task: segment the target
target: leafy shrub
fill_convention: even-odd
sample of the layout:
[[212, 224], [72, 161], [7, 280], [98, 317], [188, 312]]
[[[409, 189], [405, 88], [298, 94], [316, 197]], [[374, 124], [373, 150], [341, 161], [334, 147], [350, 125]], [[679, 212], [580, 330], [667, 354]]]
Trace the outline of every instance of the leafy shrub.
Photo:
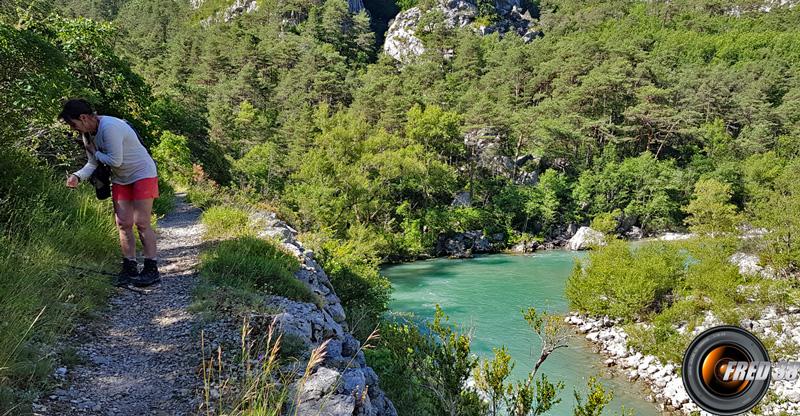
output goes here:
[[193, 175], [187, 194], [187, 199], [195, 206], [204, 209], [220, 204], [223, 196], [217, 183], [207, 177], [202, 167], [198, 165], [193, 165]]
[[615, 232], [617, 228], [619, 223], [618, 219], [621, 215], [621, 210], [616, 210], [613, 212], [608, 212], [597, 214], [592, 220], [590, 227], [595, 230], [599, 231], [605, 234], [611, 234]]
[[283, 174], [280, 164], [282, 158], [276, 146], [271, 143], [264, 143], [255, 146], [251, 149], [241, 158], [234, 162], [233, 167], [235, 174], [239, 177], [239, 181], [242, 187], [251, 187], [256, 189], [261, 195], [266, 196], [268, 195], [275, 196], [282, 186]]
[[165, 215], [173, 210], [175, 205], [175, 191], [172, 185], [163, 178], [164, 177], [159, 176], [158, 181], [159, 193], [159, 197], [154, 200], [153, 205], [153, 211], [157, 216]]
[[701, 179], [695, 183], [693, 198], [683, 210], [690, 215], [686, 221], [691, 231], [700, 234], [718, 235], [735, 231], [735, 227], [741, 222], [741, 218], [737, 211], [736, 206], [731, 203], [732, 190], [730, 185], [714, 179]]
[[249, 214], [244, 210], [230, 206], [222, 205], [214, 206], [208, 209], [202, 214], [201, 221], [205, 226], [205, 238], [210, 239], [225, 239], [243, 236], [250, 233], [249, 220]]
[[260, 292], [273, 295], [277, 295], [304, 302], [320, 302], [310, 290], [299, 280], [294, 276], [294, 272], [298, 270], [300, 264], [296, 258], [284, 252], [268, 241], [252, 237], [240, 237], [235, 239], [222, 241], [214, 248], [202, 254], [200, 268], [201, 276], [212, 284]]
[[676, 325], [685, 325], [688, 331], [693, 330], [699, 321], [702, 321], [702, 306], [692, 299], [686, 299], [675, 303], [659, 315], [655, 316], [651, 326], [647, 327], [637, 324], [626, 325], [625, 329], [629, 336], [628, 341], [633, 348], [645, 354], [650, 354], [654, 355], [664, 362], [670, 361], [676, 363], [681, 362], [682, 355], [691, 340], [690, 335], [682, 334], [677, 331]]
[[608, 245], [592, 252], [587, 260], [577, 263], [575, 268], [567, 283], [566, 294], [572, 308], [598, 315], [608, 315], [629, 319], [640, 317], [660, 307], [666, 296], [681, 284], [685, 258], [674, 245], [658, 242], [650, 243], [633, 250], [625, 241], [611, 241]]
[[191, 154], [186, 137], [172, 133], [168, 131], [164, 131], [161, 135], [159, 143], [152, 150], [152, 155], [158, 164], [159, 171], [159, 175], [167, 179], [183, 185], [187, 184], [192, 176], [192, 169]]

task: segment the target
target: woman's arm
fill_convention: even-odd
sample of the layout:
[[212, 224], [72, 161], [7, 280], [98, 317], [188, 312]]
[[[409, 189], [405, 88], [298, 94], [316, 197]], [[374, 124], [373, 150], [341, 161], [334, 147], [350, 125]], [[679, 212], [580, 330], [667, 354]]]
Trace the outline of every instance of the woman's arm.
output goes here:
[[[73, 173], [76, 176], [81, 180], [85, 180], [91, 176], [91, 175], [98, 166], [98, 162], [94, 155], [87, 149], [86, 153], [87, 157], [87, 163], [79, 170]], [[84, 136], [84, 146], [87, 147], [87, 142]]]
[[103, 140], [102, 143], [105, 153], [97, 150], [93, 153], [96, 160], [112, 167], [118, 167], [122, 165], [123, 159], [123, 149], [124, 131], [116, 125], [111, 125], [103, 129], [102, 136]]

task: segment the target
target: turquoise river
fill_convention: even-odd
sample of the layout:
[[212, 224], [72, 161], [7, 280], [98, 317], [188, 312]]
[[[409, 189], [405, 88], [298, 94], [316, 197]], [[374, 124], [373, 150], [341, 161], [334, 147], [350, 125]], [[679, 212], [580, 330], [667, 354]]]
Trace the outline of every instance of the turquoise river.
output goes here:
[[[390, 310], [397, 312], [412, 312], [422, 318], [432, 318], [436, 303], [440, 305], [455, 323], [473, 331], [472, 351], [482, 357], [491, 357], [493, 347], [506, 346], [516, 364], [512, 377], [523, 379], [538, 357], [538, 340], [522, 318], [521, 310], [534, 305], [537, 309], [563, 313], [569, 309], [564, 294], [566, 280], [571, 272], [576, 258], [585, 254], [565, 251], [547, 251], [529, 255], [488, 255], [465, 260], [438, 259], [414, 262], [386, 267], [383, 272], [391, 281], [394, 290]], [[587, 378], [596, 374], [606, 387], [614, 391], [614, 399], [603, 414], [618, 414], [622, 405], [639, 416], [660, 415], [655, 405], [644, 401], [646, 393], [640, 385], [630, 383], [621, 377], [608, 377], [603, 364], [603, 356], [592, 352], [588, 342], [577, 335], [569, 341], [569, 347], [557, 350], [549, 357], [540, 370], [545, 372], [552, 381], [561, 380], [566, 384], [561, 394], [562, 401], [550, 414], [557, 416], [570, 416], [574, 400], [572, 392], [575, 388], [584, 393]]]

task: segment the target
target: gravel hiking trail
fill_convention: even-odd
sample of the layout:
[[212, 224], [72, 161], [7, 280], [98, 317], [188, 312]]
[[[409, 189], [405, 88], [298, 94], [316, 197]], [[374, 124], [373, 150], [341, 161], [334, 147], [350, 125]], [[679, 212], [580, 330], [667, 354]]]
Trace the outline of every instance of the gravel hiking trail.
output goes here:
[[166, 416], [193, 415], [198, 407], [199, 379], [195, 372], [201, 360], [199, 338], [196, 333], [197, 321], [188, 310], [193, 290], [197, 282], [196, 269], [203, 231], [199, 219], [201, 211], [186, 203], [182, 194], [177, 196], [175, 210], [158, 221], [158, 252], [162, 283], [143, 290], [144, 294], [121, 289], [111, 298], [110, 305], [99, 320], [87, 323], [77, 328], [75, 338], [78, 342], [77, 352], [81, 362], [76, 367], [67, 369], [65, 387], [51, 393], [34, 413], [42, 415], [150, 415]]

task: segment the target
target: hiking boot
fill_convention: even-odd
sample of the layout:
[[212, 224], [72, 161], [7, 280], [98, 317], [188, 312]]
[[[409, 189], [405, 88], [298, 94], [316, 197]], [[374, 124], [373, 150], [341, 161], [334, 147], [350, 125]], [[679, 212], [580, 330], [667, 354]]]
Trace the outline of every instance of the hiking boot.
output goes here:
[[112, 284], [117, 287], [121, 286], [125, 286], [129, 284], [139, 275], [138, 268], [138, 263], [134, 260], [123, 258], [121, 265], [121, 270], [114, 280]]
[[144, 259], [144, 266], [138, 277], [132, 280], [132, 284], [137, 287], [144, 287], [152, 285], [160, 282], [160, 274], [158, 270], [156, 260], [152, 259]]

